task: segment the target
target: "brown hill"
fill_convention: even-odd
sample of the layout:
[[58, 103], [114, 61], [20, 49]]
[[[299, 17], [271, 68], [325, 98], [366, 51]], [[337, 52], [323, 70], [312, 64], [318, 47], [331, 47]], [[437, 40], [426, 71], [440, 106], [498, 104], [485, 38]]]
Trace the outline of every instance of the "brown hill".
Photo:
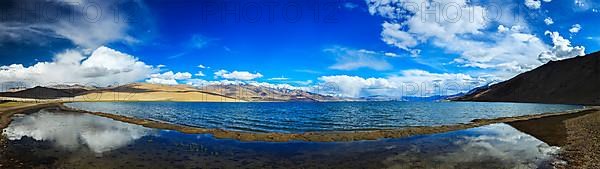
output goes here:
[[460, 101], [478, 101], [501, 102], [524, 102], [547, 103], [572, 104], [593, 105], [600, 105], [600, 52], [596, 52], [588, 55], [557, 61], [551, 61], [533, 70], [521, 74], [509, 80], [493, 85], [488, 88], [454, 99]]
[[171, 101], [194, 102], [241, 102], [245, 101], [235, 98], [229, 97], [215, 93], [205, 92], [191, 86], [185, 85], [166, 85], [142, 83], [134, 83], [130, 84], [114, 87], [100, 89], [88, 92], [84, 95], [78, 96], [73, 99], [73, 101]]

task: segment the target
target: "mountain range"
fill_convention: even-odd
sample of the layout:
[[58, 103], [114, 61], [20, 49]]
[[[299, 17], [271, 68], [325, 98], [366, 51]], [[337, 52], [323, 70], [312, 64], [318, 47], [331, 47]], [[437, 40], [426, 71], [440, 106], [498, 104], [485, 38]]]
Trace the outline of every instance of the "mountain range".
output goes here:
[[521, 102], [563, 104], [600, 105], [600, 51], [586, 55], [558, 61], [552, 61], [532, 70], [518, 75], [506, 81], [491, 85], [487, 85], [475, 88], [468, 92], [449, 96], [409, 97], [393, 98], [379, 95], [359, 98], [345, 98], [318, 94], [301, 90], [283, 89], [244, 84], [216, 85], [205, 86], [200, 88], [187, 85], [164, 85], [144, 83], [135, 83], [113, 87], [98, 87], [78, 85], [59, 85], [44, 87], [37, 87], [8, 92], [0, 92], [0, 97], [11, 98], [44, 99], [60, 99], [69, 98], [75, 101], [197, 101], [220, 102], [255, 101], [397, 101], [438, 101], [442, 100], [465, 101], [498, 102]]
[[282, 89], [251, 85], [242, 84], [238, 85], [211, 85], [198, 88], [187, 85], [166, 85], [143, 83], [133, 83], [125, 85], [113, 87], [97, 87], [77, 85], [59, 85], [44, 87], [39, 86], [23, 90], [7, 92], [1, 92], [0, 97], [34, 99], [68, 99], [76, 101], [196, 101], [219, 102], [258, 101], [343, 101], [351, 99], [322, 95], [301, 90]]

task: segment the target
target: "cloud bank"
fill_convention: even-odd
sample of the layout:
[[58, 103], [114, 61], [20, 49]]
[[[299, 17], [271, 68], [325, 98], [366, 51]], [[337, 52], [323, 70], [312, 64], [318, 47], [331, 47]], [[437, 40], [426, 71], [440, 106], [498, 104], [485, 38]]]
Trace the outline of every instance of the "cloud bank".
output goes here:
[[55, 55], [52, 61], [46, 62], [39, 62], [31, 66], [27, 67], [21, 64], [16, 64], [0, 66], [0, 83], [19, 82], [25, 82], [30, 87], [39, 85], [46, 86], [57, 84], [83, 84], [97, 86], [104, 86], [131, 83], [145, 79], [150, 74], [158, 70], [156, 68], [146, 64], [135, 57], [109, 48], [102, 46], [93, 51], [88, 57], [84, 56], [82, 52], [77, 50], [69, 50]]
[[380, 95], [396, 97], [405, 96], [421, 96], [444, 95], [454, 94], [467, 91], [474, 87], [480, 86], [496, 79], [484, 76], [476, 78], [465, 74], [459, 73], [455, 74], [449, 73], [433, 73], [422, 70], [414, 69], [401, 71], [399, 75], [393, 75], [383, 78], [366, 78], [355, 76], [341, 75], [327, 76], [323, 76], [318, 79], [326, 84], [333, 87], [334, 92], [345, 97], [357, 97], [375, 95]]

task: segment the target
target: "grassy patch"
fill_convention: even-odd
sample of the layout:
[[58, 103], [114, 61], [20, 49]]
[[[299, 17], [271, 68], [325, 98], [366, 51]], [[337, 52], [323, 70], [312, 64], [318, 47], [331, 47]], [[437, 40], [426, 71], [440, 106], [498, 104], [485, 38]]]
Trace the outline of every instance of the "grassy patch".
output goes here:
[[8, 108], [13, 107], [27, 105], [32, 103], [22, 102], [14, 102], [10, 101], [12, 102], [6, 102], [0, 103], [0, 108]]

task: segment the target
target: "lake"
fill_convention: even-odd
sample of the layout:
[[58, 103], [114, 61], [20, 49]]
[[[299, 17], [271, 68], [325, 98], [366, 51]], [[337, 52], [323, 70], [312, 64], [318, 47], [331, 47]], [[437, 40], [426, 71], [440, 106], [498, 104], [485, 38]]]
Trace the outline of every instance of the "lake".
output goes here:
[[[87, 114], [41, 110], [29, 115], [18, 115], [13, 117], [13, 122], [3, 130], [0, 154], [0, 167], [17, 168], [342, 168], [346, 169], [351, 168], [550, 168], [553, 163], [561, 162], [556, 158], [559, 149], [521, 132], [506, 124], [496, 124], [439, 134], [417, 136], [395, 139], [383, 139], [371, 141], [336, 142], [302, 142], [298, 141], [278, 143], [262, 142], [244, 142], [228, 139], [217, 139], [207, 134], [185, 134], [175, 131], [154, 129]], [[140, 105], [139, 103], [125, 105]]]
[[324, 102], [280, 102], [258, 103], [199, 103], [177, 102], [77, 102], [64, 104], [67, 106], [78, 109], [103, 112], [139, 118], [149, 119], [183, 125], [205, 128], [217, 128], [237, 131], [294, 133], [326, 131], [344, 131], [367, 130], [395, 129], [418, 126], [434, 126], [467, 123], [475, 119], [485, 119], [555, 112], [582, 108], [582, 106], [570, 105], [537, 104], [523, 103], [492, 103], [470, 102]]

